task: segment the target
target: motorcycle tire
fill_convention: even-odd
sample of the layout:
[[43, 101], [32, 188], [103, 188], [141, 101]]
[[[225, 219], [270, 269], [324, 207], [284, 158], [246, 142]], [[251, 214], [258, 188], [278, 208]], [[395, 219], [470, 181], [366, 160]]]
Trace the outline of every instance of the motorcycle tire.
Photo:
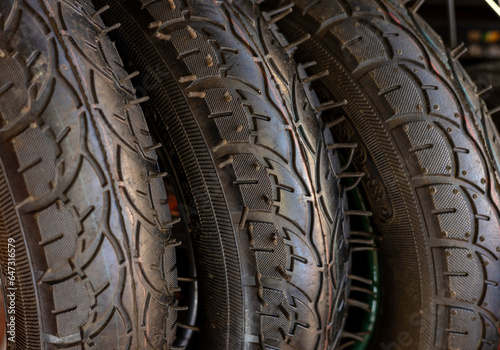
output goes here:
[[80, 349], [85, 348], [118, 349], [168, 348], [175, 336], [177, 283], [174, 242], [169, 232], [171, 218], [166, 202], [166, 193], [157, 164], [157, 155], [139, 104], [144, 101], [135, 97], [130, 80], [136, 73], [127, 74], [116, 50], [106, 34], [114, 28], [105, 27], [97, 12], [89, 1], [28, 0], [0, 2], [0, 235], [1, 284], [5, 307], [8, 349]]
[[486, 103], [491, 112], [491, 111], [499, 106], [500, 96], [500, 61], [489, 61], [483, 63], [466, 66], [466, 70], [477, 86], [478, 94]]
[[495, 151], [496, 160], [497, 164], [500, 164], [500, 136], [497, 129], [500, 127], [500, 119], [498, 113], [500, 110], [500, 62], [496, 61], [493, 61], [465, 67], [467, 72], [476, 85], [474, 92], [483, 99], [489, 110], [489, 114], [492, 118], [484, 118], [482, 121], [485, 131], [485, 139]]
[[207, 0], [124, 1], [94, 0], [101, 6], [109, 4], [110, 9], [103, 15], [108, 24], [121, 22], [121, 27], [112, 34], [121, 55], [130, 66], [144, 73], [141, 79], [133, 80], [137, 90], [144, 90], [151, 98], [144, 106], [151, 127], [167, 145], [169, 161], [182, 195], [177, 198], [186, 214], [194, 245], [200, 300], [199, 328], [201, 343], [196, 349], [322, 349], [336, 341], [344, 316], [335, 310], [343, 310], [346, 283], [347, 245], [341, 185], [337, 176], [340, 164], [326, 149], [323, 133], [325, 126], [320, 124], [296, 76], [292, 60], [275, 42], [268, 28], [251, 3], [242, 1], [224, 1], [217, 4]]
[[[323, 115], [340, 142], [357, 145], [353, 162], [355, 170], [366, 174], [362, 183], [367, 208], [373, 212], [372, 226], [381, 237], [378, 246], [382, 291], [381, 312], [377, 317], [378, 330], [367, 349], [497, 349], [499, 344], [500, 282], [500, 248], [498, 151], [485, 136], [485, 125], [492, 126], [491, 119], [458, 59], [464, 50], [463, 45], [451, 51], [444, 49], [442, 41], [418, 15], [417, 10], [423, 1], [336, 0], [298, 1], [264, 2], [262, 9], [273, 15], [280, 30], [290, 42], [301, 42], [294, 54], [296, 61], [304, 66], [310, 76], [319, 78], [310, 83], [323, 104], [338, 105]], [[357, 334], [359, 340], [364, 340], [364, 334]]]

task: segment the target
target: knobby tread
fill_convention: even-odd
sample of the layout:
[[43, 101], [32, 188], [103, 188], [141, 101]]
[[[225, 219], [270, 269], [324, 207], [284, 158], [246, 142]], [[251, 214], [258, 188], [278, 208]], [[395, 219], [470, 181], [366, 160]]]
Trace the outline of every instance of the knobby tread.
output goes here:
[[327, 70], [330, 74], [311, 83], [322, 102], [347, 100], [348, 104], [326, 114], [328, 121], [346, 120], [335, 124], [331, 131], [343, 142], [355, 142], [359, 144], [352, 164], [368, 175], [361, 181], [374, 215], [374, 225], [382, 235], [381, 252], [384, 289], [383, 307], [378, 337], [372, 346], [377, 349], [397, 346], [425, 349], [497, 349], [499, 336], [500, 230], [498, 164], [498, 148], [493, 141], [497, 132], [473, 84], [453, 54], [445, 49], [440, 39], [419, 16], [398, 1], [324, 0], [311, 3], [304, 0], [294, 1], [293, 12], [277, 23], [290, 43], [308, 34], [312, 37], [299, 46], [294, 56], [298, 62], [317, 62], [306, 70], [311, 77]]
[[112, 34], [119, 50], [133, 68], [145, 72], [143, 78], [134, 80], [137, 89], [143, 89], [151, 98], [144, 106], [160, 136], [173, 140], [166, 146], [188, 200], [185, 204], [193, 212], [191, 224], [197, 252], [203, 322], [202, 347], [214, 349], [323, 349], [336, 343], [344, 316], [334, 311], [343, 308], [344, 288], [347, 280], [345, 262], [347, 248], [343, 230], [344, 220], [338, 160], [328, 153], [322, 135], [326, 131], [315, 116], [312, 104], [304, 93], [290, 57], [284, 52], [252, 5], [243, 1], [214, 3], [210, 1], [143, 1], [132, 4], [99, 0], [99, 6], [109, 4], [111, 8], [103, 17], [109, 23], [119, 21], [123, 25]]
[[[138, 348], [169, 349], [174, 339], [176, 319], [174, 290], [177, 286], [174, 243], [169, 230], [170, 212], [165, 204], [166, 192], [157, 165], [157, 158], [143, 113], [137, 104], [134, 90], [116, 50], [106, 34], [107, 30], [90, 2], [85, 0], [57, 1], [26, 0], [1, 2], [0, 49], [0, 112], [0, 231], [2, 285], [16, 287], [16, 341], [7, 343], [10, 349], [127, 349]], [[6, 284], [8, 238], [14, 238], [16, 247], [16, 278], [13, 285]]]

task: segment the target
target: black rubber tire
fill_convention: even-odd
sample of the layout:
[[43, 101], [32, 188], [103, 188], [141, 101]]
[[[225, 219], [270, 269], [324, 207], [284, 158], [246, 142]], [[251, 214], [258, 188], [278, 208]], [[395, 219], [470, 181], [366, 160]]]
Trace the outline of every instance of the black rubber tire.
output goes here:
[[489, 109], [497, 108], [500, 104], [500, 61], [490, 61], [468, 66], [465, 67], [467, 71], [476, 84], [481, 97], [486, 103]]
[[9, 349], [151, 349], [168, 349], [175, 335], [176, 303], [174, 295], [177, 285], [174, 244], [169, 233], [170, 214], [165, 199], [166, 193], [157, 165], [157, 159], [147, 125], [119, 56], [110, 40], [102, 22], [88, 1], [25, 0], [0, 2], [0, 188], [0, 258], [7, 317]]
[[[277, 23], [289, 42], [312, 36], [297, 48], [294, 57], [299, 63], [315, 61], [306, 71], [311, 75], [324, 74], [311, 84], [322, 102], [347, 100], [347, 104], [331, 110], [325, 115], [332, 124], [332, 132], [343, 142], [359, 144], [354, 159], [354, 168], [367, 174], [362, 181], [369, 207], [373, 212], [373, 224], [381, 235], [380, 252], [383, 295], [378, 335], [372, 344], [372, 349], [497, 349], [500, 306], [500, 264], [499, 185], [494, 153], [488, 145], [482, 124], [491, 122], [470, 81], [457, 60], [462, 49], [447, 52], [438, 37], [418, 15], [399, 1], [357, 0], [326, 0], [316, 1], [296, 0], [292, 13]], [[264, 9], [287, 6], [286, 1]]]
[[336, 174], [339, 170], [338, 160], [330, 159], [322, 135], [322, 129], [295, 73], [293, 61], [274, 41], [270, 32], [251, 4], [244, 1], [222, 1], [219, 6], [208, 0], [178, 1], [138, 1], [131, 3], [108, 0], [95, 0], [101, 5], [111, 5], [103, 19], [123, 24], [112, 36], [122, 55], [131, 66], [144, 72], [143, 78], [134, 81], [137, 89], [143, 88], [152, 98], [144, 106], [149, 119], [167, 141], [170, 160], [184, 197], [181, 201], [188, 212], [195, 245], [201, 298], [201, 349], [322, 349], [336, 342], [343, 316], [334, 310], [343, 309], [347, 248], [344, 233], [341, 188]]
[[496, 163], [500, 165], [500, 135], [498, 131], [500, 127], [500, 61], [492, 61], [483, 63], [473, 66], [466, 67], [469, 74], [472, 79], [477, 85], [475, 92], [483, 98], [487, 106], [490, 110], [491, 118], [484, 118], [482, 121], [485, 131], [485, 138], [490, 145], [495, 150], [494, 155], [496, 158]]
[[490, 61], [482, 63], [466, 66], [467, 71], [476, 84], [481, 97], [486, 103], [489, 109], [494, 109], [500, 105], [500, 61]]

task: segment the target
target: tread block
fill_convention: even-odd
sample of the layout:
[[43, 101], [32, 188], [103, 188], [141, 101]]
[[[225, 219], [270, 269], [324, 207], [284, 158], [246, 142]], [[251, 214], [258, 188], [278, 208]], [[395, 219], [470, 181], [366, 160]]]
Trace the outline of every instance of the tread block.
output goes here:
[[211, 113], [210, 117], [215, 119], [215, 122], [221, 138], [227, 140], [227, 142], [249, 142], [250, 130], [249, 119], [246, 112], [243, 107], [241, 101], [231, 92], [223, 88], [206, 90], [207, 95], [205, 99], [207, 103]]

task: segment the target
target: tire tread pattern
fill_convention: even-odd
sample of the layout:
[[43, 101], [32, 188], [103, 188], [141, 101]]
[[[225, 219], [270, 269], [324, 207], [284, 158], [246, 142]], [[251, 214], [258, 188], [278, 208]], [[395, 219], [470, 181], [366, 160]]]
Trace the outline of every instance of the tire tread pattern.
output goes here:
[[[23, 234], [18, 240], [20, 259], [28, 259], [32, 262], [16, 280], [20, 286], [33, 278], [35, 293], [18, 304], [20, 311], [35, 305], [38, 326], [17, 333], [18, 343], [23, 349], [144, 348], [169, 349], [175, 335], [176, 315], [175, 290], [177, 286], [174, 241], [170, 235], [170, 214], [167, 206], [165, 189], [156, 164], [157, 158], [145, 120], [126, 72], [101, 20], [89, 1], [29, 1], [1, 2], [2, 29], [0, 69], [1, 85], [8, 87], [0, 96], [0, 141], [2, 145], [0, 159], [16, 212]], [[2, 216], [7, 217], [9, 208], [2, 205]], [[4, 236], [15, 234], [8, 227]]]
[[[336, 176], [338, 160], [329, 157], [314, 110], [302, 91], [289, 56], [272, 45], [272, 35], [251, 4], [242, 2], [221, 2], [219, 7], [208, 1], [144, 1], [140, 3], [143, 13], [138, 25], [125, 26], [116, 33], [117, 44], [126, 57], [138, 57], [131, 64], [149, 70], [149, 76], [136, 84], [152, 91], [149, 106], [172, 139], [185, 132], [187, 139], [172, 144], [186, 174], [199, 212], [200, 232], [197, 240], [200, 277], [204, 286], [206, 327], [213, 330], [204, 335], [203, 342], [217, 349], [240, 348], [247, 342], [250, 349], [318, 349], [334, 342], [340, 327], [333, 309], [342, 299], [339, 295], [346, 278], [343, 264], [335, 265], [337, 247], [346, 250], [341, 224], [343, 220], [340, 187]], [[127, 23], [133, 6], [120, 6], [115, 2], [111, 7], [111, 16]], [[229, 232], [216, 227], [231, 204]], [[208, 254], [208, 247], [221, 252], [224, 258]], [[220, 325], [222, 317], [215, 314], [228, 315], [223, 322], [231, 325], [230, 330]], [[168, 56], [177, 58], [176, 62], [160, 62]], [[255, 314], [243, 316], [243, 309], [255, 310]], [[217, 237], [212, 232], [220, 232], [223, 250]], [[319, 207], [319, 198], [324, 198], [324, 207]], [[153, 48], [163, 56], [158, 60]], [[284, 59], [271, 62], [276, 55]]]
[[[420, 335], [412, 336], [422, 349], [438, 348], [497, 349], [498, 343], [499, 301], [497, 287], [500, 282], [499, 254], [500, 248], [499, 190], [495, 146], [488, 147], [487, 136], [496, 132], [474, 86], [455, 58], [444, 47], [441, 40], [424, 21], [398, 1], [360, 1], [356, 0], [320, 1], [313, 4], [300, 0], [295, 3], [294, 13], [280, 22], [280, 28], [290, 42], [308, 33], [314, 38], [300, 47], [296, 54], [302, 60], [316, 59], [318, 64], [309, 71], [313, 75], [328, 69], [331, 74], [320, 81], [329, 92], [319, 91], [350, 102], [344, 108], [352, 124], [339, 124], [335, 135], [343, 135], [343, 142], [357, 134], [362, 146], [355, 157], [355, 165], [362, 169], [367, 160], [376, 163], [381, 179], [372, 172], [363, 182], [376, 218], [376, 226], [389, 238], [398, 233], [402, 237], [409, 222], [416, 237], [414, 242], [401, 240], [401, 246], [414, 245], [419, 257], [398, 258], [402, 263], [413, 262], [415, 271], [422, 279], [406, 279], [407, 290], [435, 290], [428, 300], [416, 300], [415, 305], [432, 305], [433, 310], [420, 318]], [[398, 329], [384, 323], [386, 329], [391, 329], [392, 335], [385, 334], [382, 339], [392, 341]], [[388, 310], [401, 327], [408, 322], [408, 315], [404, 318]], [[408, 217], [408, 223], [391, 224], [391, 218]], [[410, 204], [414, 209], [402, 214], [401, 209]], [[387, 249], [396, 249], [390, 246], [392, 240], [383, 238]], [[337, 82], [335, 76], [349, 77]], [[400, 186], [399, 195], [392, 194]], [[483, 125], [490, 129], [488, 135]]]

